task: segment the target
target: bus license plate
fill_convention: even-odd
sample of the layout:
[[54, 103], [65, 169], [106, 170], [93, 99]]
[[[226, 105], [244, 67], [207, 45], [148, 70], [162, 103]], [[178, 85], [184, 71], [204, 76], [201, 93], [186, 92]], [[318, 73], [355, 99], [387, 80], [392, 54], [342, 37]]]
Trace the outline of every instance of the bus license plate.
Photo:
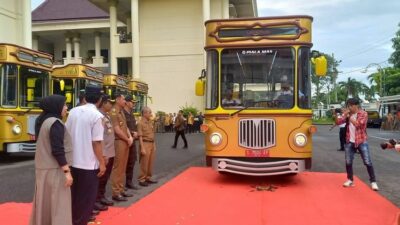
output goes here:
[[269, 157], [269, 151], [267, 150], [246, 150], [245, 153], [246, 157]]

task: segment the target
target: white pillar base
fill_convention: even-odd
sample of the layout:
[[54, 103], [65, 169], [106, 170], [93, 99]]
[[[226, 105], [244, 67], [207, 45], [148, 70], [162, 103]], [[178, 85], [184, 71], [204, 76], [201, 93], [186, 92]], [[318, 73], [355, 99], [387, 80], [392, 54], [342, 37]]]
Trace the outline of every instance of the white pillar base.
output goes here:
[[93, 63], [94, 66], [97, 67], [102, 67], [104, 65], [103, 61], [103, 57], [101, 56], [99, 57], [92, 57]]

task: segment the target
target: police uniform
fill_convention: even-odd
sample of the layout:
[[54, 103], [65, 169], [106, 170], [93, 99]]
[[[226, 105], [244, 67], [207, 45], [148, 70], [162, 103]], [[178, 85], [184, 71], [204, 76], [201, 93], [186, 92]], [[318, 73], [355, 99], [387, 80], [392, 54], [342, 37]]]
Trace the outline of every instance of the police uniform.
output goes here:
[[[132, 183], [134, 167], [135, 163], [137, 159], [137, 155], [136, 146], [135, 142], [133, 142], [129, 149], [128, 159], [126, 169], [126, 178], [125, 182], [127, 187], [129, 188], [133, 188], [133, 184]], [[132, 137], [134, 136], [134, 132], [137, 132], [137, 129], [136, 120], [132, 113], [127, 111], [124, 108], [123, 112], [125, 116], [127, 125]], [[128, 95], [125, 100], [128, 102], [128, 101], [137, 102], [129, 95]]]
[[[129, 146], [127, 142], [120, 137], [115, 132], [115, 144], [114, 142], [115, 150], [114, 164], [113, 166], [111, 178], [112, 186], [112, 197], [121, 196], [124, 192], [124, 183], [123, 183], [125, 176], [128, 157], [129, 151]], [[114, 127], [119, 126], [123, 133], [128, 137], [129, 137], [126, 120], [124, 113], [118, 108], [114, 107], [111, 112], [111, 121]]]
[[143, 142], [143, 146], [140, 146], [141, 148], [145, 153], [145, 155], [141, 154], [140, 157], [140, 174], [138, 180], [139, 180], [139, 184], [146, 184], [146, 181], [151, 181], [150, 179], [152, 175], [152, 170], [155, 154], [154, 150], [155, 140], [154, 126], [151, 120], [147, 120], [147, 119], [143, 117], [139, 122], [137, 127], [138, 131], [138, 136], [142, 138]]

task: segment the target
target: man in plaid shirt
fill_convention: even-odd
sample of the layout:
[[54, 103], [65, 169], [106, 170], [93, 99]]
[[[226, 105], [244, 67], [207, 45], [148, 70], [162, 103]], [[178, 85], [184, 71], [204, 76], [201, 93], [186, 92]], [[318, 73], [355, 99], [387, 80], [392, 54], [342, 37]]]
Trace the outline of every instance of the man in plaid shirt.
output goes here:
[[349, 187], [354, 186], [353, 177], [353, 168], [352, 164], [354, 159], [354, 155], [358, 149], [360, 153], [365, 166], [366, 166], [370, 178], [371, 186], [372, 190], [378, 191], [379, 189], [377, 184], [368, 146], [366, 129], [368, 117], [367, 112], [361, 109], [359, 100], [354, 98], [349, 98], [346, 103], [347, 107], [344, 111], [342, 117], [336, 119], [336, 124], [339, 125], [345, 123], [347, 128], [346, 133], [345, 156], [346, 161], [347, 181], [342, 185], [345, 187]]

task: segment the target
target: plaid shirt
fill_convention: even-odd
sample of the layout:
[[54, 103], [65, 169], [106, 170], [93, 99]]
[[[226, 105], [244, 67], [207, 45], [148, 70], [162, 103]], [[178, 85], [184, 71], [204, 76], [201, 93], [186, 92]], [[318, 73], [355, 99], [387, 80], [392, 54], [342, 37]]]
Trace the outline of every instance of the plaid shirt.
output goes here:
[[[361, 144], [367, 141], [367, 135], [366, 128], [367, 124], [368, 116], [367, 112], [363, 110], [358, 110], [357, 115], [356, 124], [352, 124], [356, 127], [355, 134], [355, 143], [354, 143], [356, 148]], [[350, 134], [349, 127], [350, 120], [344, 117], [340, 118], [337, 118], [336, 123], [338, 125], [346, 123], [347, 130], [346, 135], [346, 143], [349, 143], [350, 138]]]

